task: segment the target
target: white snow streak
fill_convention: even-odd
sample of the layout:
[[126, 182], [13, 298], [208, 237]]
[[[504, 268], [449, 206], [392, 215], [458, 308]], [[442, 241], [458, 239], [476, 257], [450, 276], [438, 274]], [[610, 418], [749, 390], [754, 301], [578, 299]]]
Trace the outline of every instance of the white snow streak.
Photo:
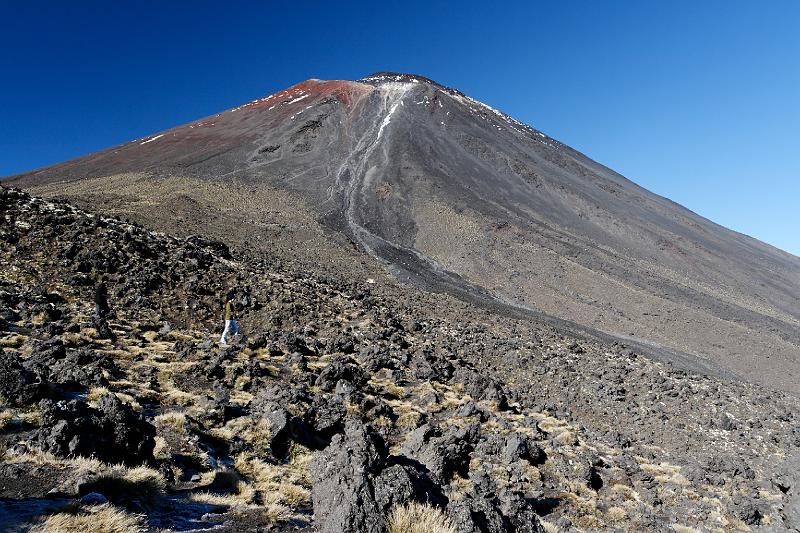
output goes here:
[[309, 94], [305, 94], [295, 99], [288, 102], [286, 102], [286, 105], [292, 104], [302, 100], [307, 97], [311, 95]]
[[149, 143], [158, 139], [164, 136], [164, 134], [160, 134], [155, 136], [140, 143], [140, 145], [143, 145]]
[[377, 134], [376, 141], [380, 138], [383, 131], [386, 126], [390, 123], [392, 114], [395, 112], [400, 102], [396, 102], [391, 108], [388, 114], [384, 118], [381, 124]]

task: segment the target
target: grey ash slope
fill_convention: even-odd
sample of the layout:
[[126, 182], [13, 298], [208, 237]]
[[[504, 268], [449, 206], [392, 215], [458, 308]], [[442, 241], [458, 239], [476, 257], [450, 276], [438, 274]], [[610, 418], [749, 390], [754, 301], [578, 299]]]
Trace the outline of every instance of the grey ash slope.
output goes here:
[[[341, 233], [387, 265], [399, 277], [512, 313], [568, 320], [556, 324], [634, 343], [654, 355], [683, 359], [685, 366], [738, 376], [797, 393], [800, 368], [800, 259], [751, 238], [726, 229], [644, 189], [559, 142], [455, 91], [418, 76], [381, 73], [354, 82], [309, 80], [280, 93], [206, 119], [63, 164], [8, 180], [42, 194], [62, 194], [96, 203], [120, 193], [107, 185], [128, 174], [145, 175], [155, 192], [147, 205], [130, 207], [130, 214], [150, 221], [154, 205], [164, 205], [164, 184], [171, 178], [229, 184], [264, 193], [263, 212], [281, 210], [270, 201], [274, 191], [288, 192], [302, 198], [302, 212], [335, 232], [312, 244], [319, 258], [342, 253]], [[206, 206], [223, 218], [237, 197]], [[211, 217], [205, 227], [213, 233]], [[117, 215], [126, 210], [118, 203]]]

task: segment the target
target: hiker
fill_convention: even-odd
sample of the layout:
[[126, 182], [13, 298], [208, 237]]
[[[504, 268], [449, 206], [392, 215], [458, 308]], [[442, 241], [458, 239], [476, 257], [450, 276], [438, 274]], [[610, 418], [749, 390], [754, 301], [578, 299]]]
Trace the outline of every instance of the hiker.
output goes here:
[[99, 319], [104, 319], [109, 314], [110, 310], [108, 300], [108, 292], [105, 278], [101, 278], [96, 285], [94, 298], [95, 306], [95, 317]]
[[222, 345], [227, 345], [227, 338], [229, 334], [235, 338], [238, 334], [238, 326], [235, 319], [233, 297], [233, 295], [229, 295], [225, 304], [225, 324], [223, 332], [219, 342]]

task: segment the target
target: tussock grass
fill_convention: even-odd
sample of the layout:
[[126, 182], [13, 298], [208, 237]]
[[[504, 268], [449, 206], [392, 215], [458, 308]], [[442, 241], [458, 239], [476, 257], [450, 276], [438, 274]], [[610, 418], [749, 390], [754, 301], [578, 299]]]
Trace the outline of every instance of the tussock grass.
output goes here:
[[238, 436], [247, 443], [260, 450], [265, 450], [269, 449], [269, 443], [272, 431], [270, 423], [264, 419], [260, 419], [256, 421], [249, 417], [239, 417], [229, 421], [222, 427], [213, 428], [210, 432], [212, 435], [223, 440], [229, 441]]
[[550, 434], [557, 433], [555, 434], [571, 429], [569, 424], [561, 420], [551, 417], [547, 416], [538, 422], [539, 428], [543, 431]]
[[456, 408], [470, 401], [470, 397], [461, 395], [455, 393], [450, 390], [446, 390], [444, 393], [444, 397], [440, 405], [441, 409], [447, 409]]
[[274, 503], [266, 505], [266, 506], [261, 513], [263, 520], [269, 523], [280, 522], [289, 520], [292, 516], [291, 510], [287, 507], [283, 505]]
[[384, 389], [384, 391], [393, 397], [399, 399], [405, 398], [407, 393], [405, 388], [393, 382], [389, 381], [384, 381], [376, 383]]
[[609, 523], [614, 523], [623, 522], [627, 517], [627, 512], [623, 509], [619, 507], [614, 506], [609, 508], [606, 512], [606, 517]]
[[190, 499], [194, 501], [236, 509], [246, 509], [258, 508], [254, 503], [256, 495], [255, 489], [251, 485], [244, 482], [238, 482], [235, 492], [228, 494], [218, 494], [210, 492], [198, 492], [190, 494]]
[[158, 428], [162, 427], [171, 429], [179, 433], [183, 434], [187, 433], [188, 429], [186, 415], [181, 412], [171, 411], [169, 412], [163, 413], [154, 417], [154, 425]]
[[660, 483], [668, 483], [683, 486], [689, 486], [690, 484], [689, 480], [681, 473], [681, 466], [673, 465], [663, 462], [659, 464], [653, 464], [645, 463], [640, 465], [640, 468], [644, 471], [654, 475], [656, 481]]
[[679, 524], [671, 524], [670, 527], [678, 533], [700, 533], [700, 530], [687, 526]]
[[38, 451], [33, 451], [25, 454], [15, 455], [3, 455], [0, 459], [8, 463], [57, 466], [73, 469], [75, 477], [87, 474], [94, 474], [100, 476], [93, 484], [92, 490], [100, 492], [112, 500], [116, 499], [125, 500], [133, 498], [139, 498], [145, 501], [151, 501], [163, 494], [166, 488], [166, 480], [161, 472], [145, 466], [131, 467], [123, 465], [111, 465], [92, 458], [79, 457], [63, 458], [57, 457], [51, 454]]
[[386, 428], [390, 427], [394, 424], [391, 419], [383, 415], [376, 417], [372, 422], [373, 425], [380, 428]]
[[165, 384], [165, 389], [162, 395], [162, 398], [164, 405], [172, 405], [187, 408], [192, 406], [202, 398], [202, 396], [196, 394], [192, 394], [178, 389], [171, 383]]
[[41, 419], [41, 411], [35, 406], [18, 409], [7, 408], [0, 411], [0, 431], [5, 427], [15, 423], [20, 424], [26, 424], [32, 426], [39, 426]]
[[288, 465], [273, 464], [254, 457], [246, 453], [237, 456], [235, 462], [235, 470], [245, 476], [251, 481], [254, 490], [259, 492], [265, 505], [273, 504], [286, 506], [293, 509], [309, 506], [311, 501], [310, 484], [308, 468], [311, 457], [310, 453], [297, 452], [292, 454], [293, 458]]
[[621, 484], [615, 484], [610, 486], [611, 490], [619, 494], [624, 500], [640, 502], [641, 498], [637, 491], [631, 487]]
[[459, 501], [464, 499], [467, 493], [473, 489], [473, 482], [467, 478], [464, 478], [457, 474], [454, 473], [447, 488], [448, 492], [447, 496], [452, 501]]
[[68, 458], [61, 458], [51, 454], [37, 450], [32, 450], [26, 453], [17, 455], [4, 455], [0, 459], [6, 463], [62, 466], [74, 468], [80, 473], [99, 472], [105, 468], [109, 468], [111, 465], [106, 465], [98, 460], [91, 458], [80, 457]]
[[15, 334], [10, 336], [0, 339], [0, 347], [7, 348], [18, 348], [23, 344], [27, 337], [19, 334]]
[[110, 393], [109, 389], [105, 387], [100, 386], [90, 388], [88, 392], [86, 397], [86, 401], [93, 407], [97, 407], [97, 402], [105, 395]]
[[415, 430], [420, 424], [422, 416], [419, 412], [412, 410], [402, 414], [397, 418], [396, 425], [399, 429], [410, 431]]
[[166, 490], [166, 480], [160, 472], [144, 466], [130, 468], [122, 466], [114, 466], [100, 473], [99, 478], [88, 487], [89, 491], [101, 493], [111, 501], [117, 503], [123, 503], [133, 500], [138, 500], [143, 504], [147, 506], [155, 505]]
[[160, 436], [156, 436], [154, 440], [155, 441], [155, 445], [153, 453], [156, 459], [164, 460], [169, 458], [171, 454], [170, 449], [169, 443], [164, 438]]
[[135, 397], [129, 394], [121, 392], [116, 392], [115, 395], [121, 402], [127, 405], [137, 412], [141, 412], [144, 410]]
[[16, 416], [13, 410], [7, 409], [3, 409], [0, 413], [0, 430], [2, 430], [14, 420]]
[[142, 338], [148, 342], [149, 343], [154, 343], [158, 336], [158, 332], [150, 330], [152, 331], [147, 331], [142, 334]]
[[75, 513], [63, 512], [47, 516], [42, 523], [35, 526], [31, 529], [31, 533], [84, 533], [90, 531], [98, 533], [138, 533], [147, 531], [146, 523], [143, 516], [127, 513], [109, 504], [84, 508], [84, 509]]
[[387, 520], [387, 527], [388, 533], [456, 533], [455, 529], [442, 511], [429, 505], [416, 502], [408, 502], [410, 503], [395, 507], [391, 512]]

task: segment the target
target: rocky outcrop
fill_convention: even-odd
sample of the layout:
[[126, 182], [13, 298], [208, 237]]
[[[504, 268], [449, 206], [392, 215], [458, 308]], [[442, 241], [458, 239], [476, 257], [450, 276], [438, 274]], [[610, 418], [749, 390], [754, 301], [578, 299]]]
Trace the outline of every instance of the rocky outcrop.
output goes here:
[[410, 436], [401, 449], [401, 453], [418, 461], [425, 466], [434, 480], [441, 484], [448, 482], [454, 474], [459, 474], [465, 478], [469, 469], [470, 455], [478, 438], [480, 428], [474, 424], [464, 428], [444, 430], [437, 426], [425, 425], [415, 430]]
[[41, 398], [44, 392], [44, 385], [35, 373], [25, 368], [20, 358], [14, 354], [7, 353], [0, 349], [0, 396], [13, 406], [23, 406], [31, 404]]
[[82, 387], [104, 386], [108, 384], [106, 376], [113, 373], [116, 367], [113, 360], [107, 356], [97, 354], [88, 348], [76, 349], [67, 349], [61, 341], [56, 340], [44, 343], [36, 348], [24, 364], [26, 368], [38, 375], [42, 381], [69, 388]]
[[59, 401], [43, 400], [40, 405], [42, 413], [41, 428], [38, 433], [37, 442], [42, 450], [63, 457], [75, 456], [92, 457], [115, 464], [120, 463], [136, 465], [153, 460], [155, 428], [110, 393], [100, 397], [98, 407], [94, 408], [79, 400]]
[[384, 465], [386, 455], [385, 446], [380, 438], [361, 424], [348, 420], [344, 434], [336, 435], [327, 448], [315, 456], [311, 469], [313, 484], [312, 498], [317, 520], [317, 527], [321, 533], [340, 533], [346, 531], [365, 533], [383, 533], [385, 525], [382, 509], [375, 497], [374, 480]]
[[324, 533], [347, 531], [370, 533], [382, 533], [386, 526], [386, 519], [394, 508], [412, 500], [442, 507], [446, 502], [440, 486], [432, 481], [423, 465], [407, 458], [389, 456], [382, 439], [372, 430], [360, 422], [348, 420], [343, 434], [336, 435], [328, 447], [316, 456], [312, 465], [313, 487], [313, 500], [319, 530]]

